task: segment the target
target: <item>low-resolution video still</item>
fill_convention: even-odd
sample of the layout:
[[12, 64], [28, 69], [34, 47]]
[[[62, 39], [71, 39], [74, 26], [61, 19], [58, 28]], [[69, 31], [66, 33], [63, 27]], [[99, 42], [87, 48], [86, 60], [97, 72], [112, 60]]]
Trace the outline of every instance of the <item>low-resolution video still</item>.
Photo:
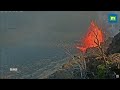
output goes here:
[[0, 79], [119, 79], [120, 77], [120, 11], [0, 11]]

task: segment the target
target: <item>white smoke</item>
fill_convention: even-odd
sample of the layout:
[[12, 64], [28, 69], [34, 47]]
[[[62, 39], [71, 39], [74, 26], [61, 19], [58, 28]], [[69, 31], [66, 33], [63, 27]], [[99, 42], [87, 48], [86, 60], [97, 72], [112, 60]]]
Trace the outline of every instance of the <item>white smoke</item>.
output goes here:
[[[100, 27], [101, 27], [109, 33], [111, 37], [112, 37], [119, 33], [120, 25], [120, 11], [99, 11], [97, 12], [98, 16], [98, 20], [97, 21]], [[108, 22], [108, 15], [111, 14], [117, 14], [118, 16], [118, 23], [112, 24]]]

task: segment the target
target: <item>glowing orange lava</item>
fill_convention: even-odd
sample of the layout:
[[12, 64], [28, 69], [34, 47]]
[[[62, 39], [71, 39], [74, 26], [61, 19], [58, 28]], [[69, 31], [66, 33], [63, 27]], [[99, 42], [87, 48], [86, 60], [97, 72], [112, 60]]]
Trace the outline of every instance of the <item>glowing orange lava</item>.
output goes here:
[[102, 31], [97, 25], [94, 21], [92, 21], [88, 30], [88, 31], [82, 41], [82, 45], [80, 46], [81, 45], [75, 47], [77, 48], [83, 52], [84, 53], [87, 51], [85, 50], [91, 47], [98, 47], [96, 46], [100, 45], [101, 42], [104, 42], [104, 37]]

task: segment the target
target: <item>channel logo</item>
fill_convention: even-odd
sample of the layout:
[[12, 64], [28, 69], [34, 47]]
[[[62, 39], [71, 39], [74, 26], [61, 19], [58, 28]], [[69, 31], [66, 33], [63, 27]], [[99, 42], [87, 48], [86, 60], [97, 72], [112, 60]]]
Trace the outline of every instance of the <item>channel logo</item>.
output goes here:
[[111, 23], [117, 23], [118, 21], [118, 15], [116, 14], [109, 14], [108, 17], [108, 22]]

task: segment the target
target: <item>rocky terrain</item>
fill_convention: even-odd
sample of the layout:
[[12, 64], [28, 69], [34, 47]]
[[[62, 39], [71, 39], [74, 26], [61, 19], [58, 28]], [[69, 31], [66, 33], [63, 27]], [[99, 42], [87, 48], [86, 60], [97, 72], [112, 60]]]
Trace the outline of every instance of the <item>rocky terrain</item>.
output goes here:
[[96, 48], [92, 48], [88, 49], [85, 55], [80, 55], [74, 56], [74, 58], [70, 60], [61, 67], [63, 68], [59, 70], [52, 74], [47, 77], [47, 79], [114, 79], [118, 78], [115, 76], [120, 75], [120, 33], [113, 37], [115, 38], [110, 38], [106, 41], [104, 42], [106, 43], [102, 44], [101, 45], [104, 51], [105, 56], [104, 56], [99, 55], [100, 53], [98, 49]]
[[108, 50], [108, 54], [120, 53], [120, 33], [118, 33], [113, 39], [111, 44], [109, 46]]

